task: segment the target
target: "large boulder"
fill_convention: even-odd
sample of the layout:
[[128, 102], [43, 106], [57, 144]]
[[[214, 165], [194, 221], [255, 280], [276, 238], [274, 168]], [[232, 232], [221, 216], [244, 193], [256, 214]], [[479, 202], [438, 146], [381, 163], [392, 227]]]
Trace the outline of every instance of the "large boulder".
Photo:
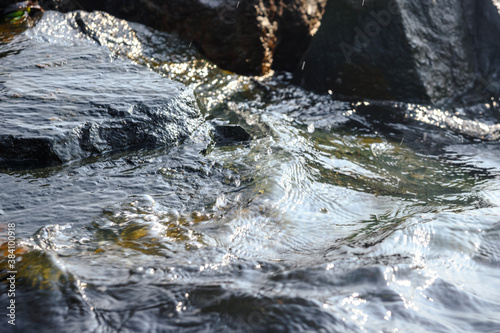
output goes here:
[[163, 31], [175, 31], [181, 36], [195, 42], [201, 51], [207, 58], [223, 68], [241, 74], [258, 75], [268, 73], [272, 65], [277, 69], [293, 71], [309, 44], [313, 34], [317, 31], [327, 0], [247, 0], [243, 1], [231, 0], [142, 0], [138, 1], [130, 0], [81, 0], [77, 1], [65, 0], [47, 0], [42, 3], [45, 8], [66, 11], [78, 9], [105, 11], [121, 18], [142, 23]]
[[469, 104], [483, 101], [499, 92], [497, 88], [500, 68], [500, 15], [493, 2], [498, 5], [499, 0], [372, 0], [368, 1], [352, 0], [337, 0], [328, 2], [320, 29], [314, 37], [310, 47], [295, 72], [295, 81], [306, 88], [321, 92], [330, 92], [349, 97], [394, 100], [441, 105]]
[[0, 124], [0, 165], [24, 165], [29, 166], [56, 165], [73, 160], [117, 150], [144, 147], [166, 147], [174, 145], [190, 135], [204, 122], [191, 90], [183, 85], [169, 80], [143, 67], [116, 56], [120, 51], [124, 53], [133, 52], [140, 44], [126, 22], [104, 13], [75, 12], [67, 14], [47, 12], [36, 27], [12, 38], [7, 42], [0, 42]]

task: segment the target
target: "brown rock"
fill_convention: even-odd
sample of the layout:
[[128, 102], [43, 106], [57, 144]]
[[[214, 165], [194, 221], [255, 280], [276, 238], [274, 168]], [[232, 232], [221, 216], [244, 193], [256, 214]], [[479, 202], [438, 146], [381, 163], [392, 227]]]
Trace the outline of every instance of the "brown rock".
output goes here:
[[269, 72], [273, 64], [276, 69], [285, 70], [293, 70], [310, 43], [313, 33], [317, 30], [327, 0], [247, 0], [243, 1], [231, 0], [143, 0], [139, 1], [127, 0], [110, 0], [106, 1], [86, 0], [79, 0], [80, 7], [76, 6], [74, 1], [66, 0], [44, 1], [45, 8], [63, 11], [78, 9], [105, 11], [120, 18], [142, 23], [160, 30], [176, 32], [181, 36], [195, 42], [203, 54], [210, 60], [225, 69], [242, 74], [259, 75]]

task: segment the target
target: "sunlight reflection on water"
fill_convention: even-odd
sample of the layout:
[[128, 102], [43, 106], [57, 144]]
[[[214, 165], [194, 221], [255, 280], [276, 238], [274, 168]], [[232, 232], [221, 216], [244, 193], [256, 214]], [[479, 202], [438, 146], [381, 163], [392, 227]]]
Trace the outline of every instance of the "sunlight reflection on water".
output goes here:
[[[50, 324], [55, 330], [160, 332], [184, 329], [188, 331], [283, 332], [293, 331], [356, 332], [456, 332], [490, 331], [500, 325], [500, 246], [500, 219], [499, 143], [477, 142], [458, 135], [471, 133], [454, 126], [462, 122], [444, 111], [406, 104], [415, 122], [386, 122], [383, 129], [364, 108], [376, 107], [367, 102], [356, 106], [307, 92], [288, 84], [287, 73], [265, 78], [239, 77], [208, 63], [187, 44], [170, 36], [132, 23], [136, 52], [120, 52], [109, 38], [111, 49], [170, 78], [181, 80], [194, 88], [208, 117], [241, 125], [253, 136], [253, 141], [227, 145], [208, 145], [203, 133], [176, 148], [155, 151], [125, 152], [55, 168], [1, 172], [3, 220], [12, 219], [23, 231], [18, 302], [40, 311], [20, 313], [26, 332]], [[31, 38], [67, 38], [80, 44], [80, 36], [57, 36], [49, 28], [63, 23], [63, 14], [53, 14], [27, 35]], [[497, 124], [489, 135], [480, 124], [476, 137], [494, 138]]]

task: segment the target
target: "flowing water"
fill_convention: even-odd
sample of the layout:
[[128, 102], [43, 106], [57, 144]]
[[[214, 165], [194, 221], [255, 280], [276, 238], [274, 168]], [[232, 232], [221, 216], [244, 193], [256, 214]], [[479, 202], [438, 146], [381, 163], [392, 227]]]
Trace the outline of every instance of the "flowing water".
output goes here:
[[[7, 223], [15, 223], [18, 236], [16, 302], [16, 329], [24, 332], [500, 332], [500, 148], [497, 135], [498, 108], [494, 101], [476, 121], [463, 109], [449, 111], [402, 103], [340, 102], [327, 95], [316, 95], [289, 84], [290, 74], [278, 73], [265, 77], [244, 77], [223, 71], [201, 57], [190, 43], [130, 22], [138, 42], [131, 45], [113, 41], [100, 46], [169, 78], [185, 83], [194, 89], [209, 122], [239, 124], [254, 138], [250, 141], [214, 143], [202, 132], [176, 147], [152, 150], [124, 151], [90, 158], [55, 167], [24, 170], [6, 169], [0, 172], [0, 218], [5, 236]], [[57, 44], [59, 37], [57, 27], [66, 17], [49, 11], [35, 27], [5, 38], [0, 46], [1, 57], [15, 57], [23, 41], [44, 37]], [[7, 287], [5, 260], [0, 277]], [[5, 313], [6, 291], [0, 297]], [[9, 75], [9, 69], [2, 67], [0, 75]], [[2, 333], [8, 319], [2, 314]]]

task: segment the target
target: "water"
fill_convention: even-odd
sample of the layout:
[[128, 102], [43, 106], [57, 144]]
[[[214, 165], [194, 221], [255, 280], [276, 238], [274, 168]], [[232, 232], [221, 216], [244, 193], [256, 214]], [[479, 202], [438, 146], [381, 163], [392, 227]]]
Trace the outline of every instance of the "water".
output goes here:
[[[349, 103], [306, 92], [289, 84], [286, 72], [263, 78], [242, 77], [223, 71], [206, 61], [185, 41], [129, 22], [137, 37], [132, 51], [115, 40], [107, 45], [113, 52], [192, 87], [202, 103], [209, 120], [239, 124], [254, 137], [250, 142], [217, 145], [208, 143], [207, 136], [199, 133], [175, 148], [113, 153], [56, 167], [28, 170], [1, 170], [0, 220], [15, 223], [19, 236], [16, 328], [21, 332], [227, 332], [500, 332], [500, 148], [495, 136], [498, 111], [494, 102], [480, 120], [472, 120], [465, 110], [440, 110], [420, 106], [369, 102]], [[38, 38], [56, 33], [51, 28], [64, 17], [50, 12], [34, 27], [1, 46], [3, 55], [16, 49], [16, 38]], [[3, 305], [8, 298], [3, 291], [0, 298]]]

